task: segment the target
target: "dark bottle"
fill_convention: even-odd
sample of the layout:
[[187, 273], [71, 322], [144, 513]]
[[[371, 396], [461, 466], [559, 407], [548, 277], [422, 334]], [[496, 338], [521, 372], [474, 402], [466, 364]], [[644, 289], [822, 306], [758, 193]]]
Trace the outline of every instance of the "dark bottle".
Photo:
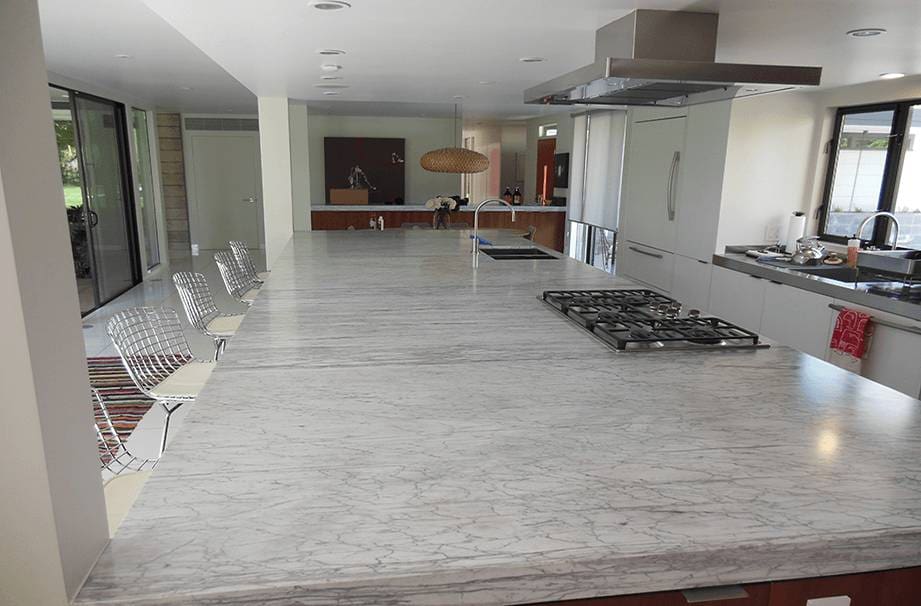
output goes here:
[[511, 187], [506, 187], [505, 191], [502, 197], [503, 200], [511, 204], [513, 201], [513, 194], [510, 188]]
[[521, 205], [523, 201], [523, 197], [520, 188], [516, 186], [513, 195], [513, 205]]

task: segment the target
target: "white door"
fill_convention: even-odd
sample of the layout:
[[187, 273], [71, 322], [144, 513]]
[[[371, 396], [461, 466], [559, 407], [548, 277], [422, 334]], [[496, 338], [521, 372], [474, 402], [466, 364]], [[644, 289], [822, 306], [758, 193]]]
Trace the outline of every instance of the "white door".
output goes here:
[[626, 239], [670, 252], [675, 251], [676, 225], [676, 211], [678, 203], [678, 186], [680, 179], [681, 159], [684, 149], [687, 118], [683, 117], [632, 123], [630, 132], [624, 179], [623, 216]]
[[201, 249], [225, 249], [229, 240], [243, 240], [253, 247], [262, 246], [262, 213], [259, 138], [257, 132], [230, 132], [186, 131], [185, 149], [190, 215], [190, 229], [192, 242], [198, 244]]
[[760, 330], [762, 334], [783, 344], [825, 360], [830, 335], [829, 328], [833, 313], [829, 306], [833, 300], [829, 297], [787, 285], [768, 281], [764, 284], [765, 288], [764, 304]]
[[674, 273], [670, 295], [682, 303], [685, 310], [696, 309], [706, 313], [709, 308], [709, 302], [711, 283], [711, 264], [679, 255], [674, 255]]
[[712, 266], [709, 304], [709, 313], [714, 316], [722, 318], [754, 332], [759, 332], [761, 328], [761, 320], [764, 306], [765, 286], [765, 279], [717, 266]]

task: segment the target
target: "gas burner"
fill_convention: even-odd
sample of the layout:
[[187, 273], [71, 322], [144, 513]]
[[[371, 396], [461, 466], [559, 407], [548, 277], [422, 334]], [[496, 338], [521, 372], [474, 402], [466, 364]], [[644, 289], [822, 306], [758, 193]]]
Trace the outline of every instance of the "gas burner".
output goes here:
[[631, 351], [681, 349], [751, 349], [769, 347], [761, 342], [757, 334], [717, 318], [700, 316], [699, 310], [690, 310], [687, 317], [680, 317], [681, 304], [673, 299], [647, 289], [624, 289], [620, 290], [545, 291], [542, 298], [544, 302], [565, 315], [580, 326], [618, 351]]

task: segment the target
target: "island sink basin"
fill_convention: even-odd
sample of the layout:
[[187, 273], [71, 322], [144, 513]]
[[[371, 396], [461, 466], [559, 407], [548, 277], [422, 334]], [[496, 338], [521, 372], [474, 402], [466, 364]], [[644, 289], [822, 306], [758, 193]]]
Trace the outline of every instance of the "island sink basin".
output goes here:
[[517, 247], [513, 248], [495, 247], [480, 247], [480, 252], [496, 260], [534, 260], [557, 259], [557, 257], [547, 253], [542, 250], [535, 247]]

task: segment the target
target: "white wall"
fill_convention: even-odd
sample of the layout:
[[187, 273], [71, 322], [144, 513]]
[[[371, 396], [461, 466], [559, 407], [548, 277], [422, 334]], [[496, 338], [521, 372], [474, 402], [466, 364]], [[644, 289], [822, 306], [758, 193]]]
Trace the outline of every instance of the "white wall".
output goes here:
[[0, 331], [0, 385], [4, 394], [0, 414], [0, 541], [0, 604], [63, 606], [73, 597], [109, 538], [95, 441], [76, 286], [48, 93], [36, 0], [5, 0], [0, 3], [0, 154], [0, 281], [4, 286], [0, 309], [3, 322]]
[[504, 192], [504, 187], [510, 187], [513, 191], [517, 186], [524, 190], [527, 154], [527, 124], [502, 124], [500, 130], [501, 157], [500, 178], [500, 186]]
[[421, 204], [435, 195], [457, 195], [460, 191], [460, 175], [428, 172], [420, 166], [421, 156], [432, 149], [455, 146], [455, 131], [454, 120], [449, 118], [418, 118], [326, 115], [311, 111], [307, 120], [310, 175], [310, 204], [315, 206], [325, 204], [325, 168], [324, 137], [405, 138], [405, 204]]
[[763, 96], [733, 101], [728, 138], [716, 251], [722, 251], [726, 245], [762, 243], [785, 235], [788, 218], [794, 211], [808, 211], [817, 176], [814, 169], [819, 151], [818, 141], [821, 127], [814, 95], [799, 92]]
[[269, 270], [291, 238], [294, 230], [293, 208], [291, 138], [289, 119], [289, 100], [285, 97], [259, 97], [258, 104], [260, 147], [262, 180], [264, 238], [266, 255], [266, 265]]
[[311, 227], [310, 198], [311, 179], [316, 177], [310, 173], [309, 134], [309, 126], [308, 109], [306, 103], [300, 102], [289, 102], [289, 131], [291, 142], [291, 165], [293, 218], [295, 231], [309, 231]]
[[470, 175], [470, 204], [474, 205], [485, 199], [501, 197], [507, 184], [502, 182], [502, 126], [497, 123], [480, 123], [472, 125], [465, 125], [463, 132], [464, 141], [473, 138], [473, 150], [488, 157], [490, 161], [489, 168], [483, 172]]

